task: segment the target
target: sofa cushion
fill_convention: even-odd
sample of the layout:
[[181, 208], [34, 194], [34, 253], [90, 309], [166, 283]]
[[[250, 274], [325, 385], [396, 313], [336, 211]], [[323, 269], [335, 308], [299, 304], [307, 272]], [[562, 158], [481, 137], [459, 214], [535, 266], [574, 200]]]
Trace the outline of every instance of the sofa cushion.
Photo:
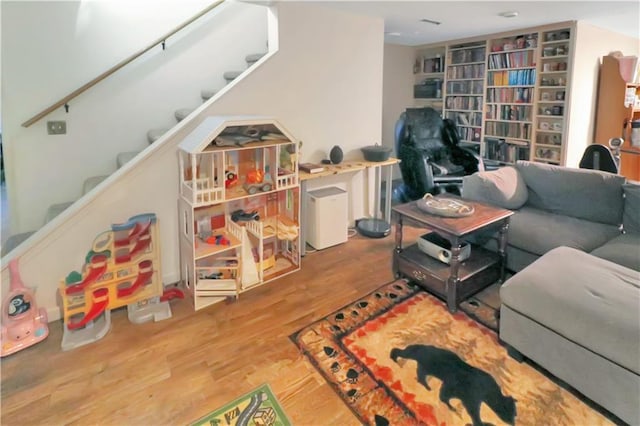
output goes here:
[[546, 211], [526, 206], [511, 215], [508, 236], [508, 244], [534, 254], [541, 255], [557, 247], [566, 246], [588, 252], [604, 244], [609, 240], [621, 234], [617, 226], [599, 223], [564, 215], [556, 214]]
[[627, 183], [623, 185], [624, 199], [623, 220], [622, 218], [624, 230], [627, 232], [640, 234], [640, 184], [634, 183]]
[[527, 205], [562, 215], [603, 223], [617, 225], [622, 223], [623, 199], [623, 192], [622, 188], [625, 178], [619, 175], [593, 170], [577, 169], [525, 161], [517, 161], [516, 166], [517, 170], [521, 173], [528, 188], [529, 193]]
[[571, 341], [594, 352], [640, 375], [640, 309], [640, 280], [637, 272], [619, 265], [567, 247], [560, 247], [549, 252], [505, 282], [500, 291], [501, 300], [503, 304]]
[[605, 244], [590, 252], [593, 255], [602, 258], [635, 270], [640, 272], [640, 233], [636, 234], [628, 233], [619, 236], [609, 241]]
[[492, 171], [478, 172], [463, 178], [462, 196], [467, 199], [484, 202], [504, 208], [509, 209], [519, 209], [527, 201], [528, 193], [527, 187], [522, 177], [514, 167], [509, 166], [497, 169]]

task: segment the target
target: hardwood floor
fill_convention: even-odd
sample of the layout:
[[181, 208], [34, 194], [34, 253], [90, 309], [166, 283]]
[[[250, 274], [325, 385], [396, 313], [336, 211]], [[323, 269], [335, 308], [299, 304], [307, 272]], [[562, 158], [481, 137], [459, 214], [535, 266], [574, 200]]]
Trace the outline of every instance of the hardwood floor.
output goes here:
[[125, 308], [113, 312], [111, 332], [100, 341], [68, 352], [61, 352], [62, 326], [60, 320], [50, 324], [50, 336], [43, 342], [2, 360], [1, 407], [0, 424], [5, 425], [48, 425], [71, 424], [128, 425], [172, 425], [187, 424], [265, 382], [269, 383], [294, 425], [357, 425], [358, 421], [332, 389], [303, 357], [288, 336], [309, 323], [322, 317], [393, 279], [391, 269], [393, 238], [369, 239], [356, 235], [344, 244], [304, 256], [301, 271], [242, 294], [238, 301], [218, 304], [195, 313], [187, 300], [172, 301], [173, 318], [161, 322], [136, 325], [128, 321]]

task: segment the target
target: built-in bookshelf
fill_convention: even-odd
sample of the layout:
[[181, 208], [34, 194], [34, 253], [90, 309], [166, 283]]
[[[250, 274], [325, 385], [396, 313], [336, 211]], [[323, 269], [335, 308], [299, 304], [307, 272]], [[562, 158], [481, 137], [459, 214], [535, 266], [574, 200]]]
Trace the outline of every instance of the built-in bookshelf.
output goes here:
[[533, 152], [533, 160], [556, 164], [561, 164], [564, 154], [566, 128], [566, 122], [565, 118], [567, 94], [567, 85], [570, 61], [569, 53], [571, 37], [571, 28], [541, 32], [540, 55], [538, 69], [539, 74], [536, 119], [537, 123], [535, 140]]
[[536, 61], [538, 33], [529, 33], [489, 40], [491, 52], [487, 56], [487, 101], [485, 105], [485, 145], [484, 154], [486, 158], [508, 162], [530, 158], [530, 151], [533, 123], [534, 92], [536, 81]]
[[452, 120], [456, 123], [461, 142], [468, 145], [476, 146], [479, 153], [482, 139], [482, 125], [483, 119], [482, 114], [484, 102], [484, 91], [486, 62], [486, 41], [469, 43], [449, 46], [447, 50], [447, 58], [444, 112], [443, 116]]
[[446, 49], [444, 45], [436, 47], [419, 50], [416, 55], [413, 71], [414, 73], [414, 107], [420, 107], [429, 106], [441, 112], [443, 104], [443, 91], [445, 63], [445, 53]]
[[[456, 123], [462, 144], [475, 148], [485, 158], [511, 163], [520, 159], [559, 164], [565, 164], [568, 124], [567, 119], [570, 102], [569, 94], [572, 50], [575, 23], [567, 22], [482, 37], [454, 41], [437, 46], [431, 45], [416, 48], [415, 85], [429, 78], [443, 79], [442, 90], [428, 89], [442, 99], [442, 109], [436, 106], [444, 118], [452, 119]], [[413, 106], [434, 106], [433, 103], [422, 102]], [[430, 73], [437, 70], [441, 71], [434, 76]]]

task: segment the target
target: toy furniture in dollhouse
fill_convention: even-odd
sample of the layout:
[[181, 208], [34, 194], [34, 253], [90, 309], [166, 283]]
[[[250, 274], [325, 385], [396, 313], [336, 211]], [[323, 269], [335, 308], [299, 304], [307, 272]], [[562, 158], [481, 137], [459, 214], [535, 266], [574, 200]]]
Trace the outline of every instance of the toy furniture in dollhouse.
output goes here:
[[237, 297], [244, 291], [300, 269], [299, 196], [297, 141], [275, 120], [268, 117], [208, 117], [179, 145], [180, 197], [178, 201], [180, 215], [180, 243], [182, 280], [195, 308], [199, 309], [230, 297]]

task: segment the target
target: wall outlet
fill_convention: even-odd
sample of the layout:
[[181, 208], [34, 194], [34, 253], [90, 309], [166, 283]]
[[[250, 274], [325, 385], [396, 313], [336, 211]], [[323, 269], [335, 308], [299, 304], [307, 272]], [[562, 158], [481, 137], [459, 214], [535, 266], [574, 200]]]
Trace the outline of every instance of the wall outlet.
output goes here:
[[57, 135], [66, 134], [66, 121], [47, 121], [47, 131], [49, 135]]

